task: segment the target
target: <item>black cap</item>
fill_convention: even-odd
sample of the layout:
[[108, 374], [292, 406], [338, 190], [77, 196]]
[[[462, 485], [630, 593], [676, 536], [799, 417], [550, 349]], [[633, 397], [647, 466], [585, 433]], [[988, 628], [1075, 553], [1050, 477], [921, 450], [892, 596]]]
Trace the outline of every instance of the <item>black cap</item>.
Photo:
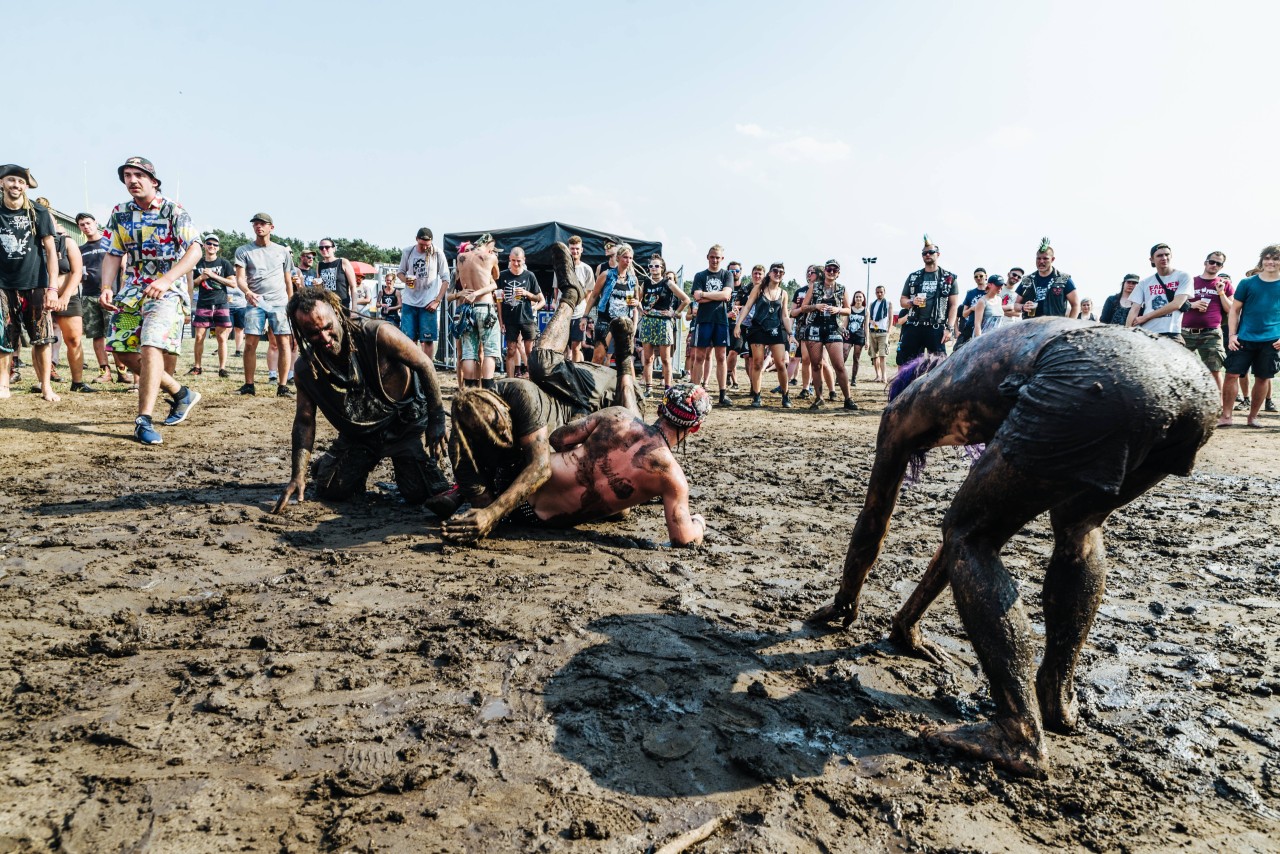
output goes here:
[[0, 178], [12, 176], [16, 176], [24, 178], [29, 188], [35, 188], [39, 186], [31, 174], [29, 169], [15, 164], [6, 164], [0, 167]]
[[146, 173], [155, 180], [158, 189], [161, 183], [156, 173], [155, 167], [150, 160], [139, 156], [135, 156], [127, 159], [123, 164], [118, 167], [118, 176], [121, 182], [124, 182], [123, 173], [126, 167], [138, 169]]
[[274, 225], [272, 217], [268, 214], [264, 212], [258, 212], [251, 217], [250, 222], [260, 222], [267, 224]]
[[423, 227], [418, 229], [416, 236], [416, 239], [427, 240], [433, 240], [433, 234], [431, 229], [427, 227]]
[[837, 268], [841, 268], [840, 262], [833, 258], [826, 261], [824, 267], [829, 266], [834, 266]]
[[1005, 283], [1004, 278], [998, 274], [992, 274], [987, 277], [987, 283], [1003, 287]]

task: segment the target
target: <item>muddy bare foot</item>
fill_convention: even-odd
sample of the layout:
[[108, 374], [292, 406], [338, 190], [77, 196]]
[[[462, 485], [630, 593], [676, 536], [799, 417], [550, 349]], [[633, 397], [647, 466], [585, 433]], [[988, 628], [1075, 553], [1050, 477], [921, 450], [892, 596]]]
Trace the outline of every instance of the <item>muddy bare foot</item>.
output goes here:
[[1037, 676], [1036, 684], [1038, 700], [1044, 725], [1050, 731], [1063, 734], [1070, 734], [1076, 731], [1079, 714], [1076, 693], [1069, 685], [1054, 686], [1047, 675], [1042, 670]]
[[838, 621], [841, 622], [843, 628], [848, 628], [857, 616], [857, 602], [842, 603], [838, 599], [822, 607], [806, 618], [805, 623], [811, 627], [822, 627]]
[[900, 651], [913, 657], [919, 658], [937, 665], [945, 666], [951, 663], [951, 657], [937, 645], [925, 639], [917, 623], [906, 627], [895, 620], [889, 635], [889, 641]]
[[958, 724], [922, 730], [922, 736], [931, 742], [957, 751], [968, 756], [988, 761], [1012, 774], [1039, 779], [1047, 779], [1047, 758], [1044, 750], [1024, 742], [1014, 741], [999, 724], [992, 722], [980, 724]]

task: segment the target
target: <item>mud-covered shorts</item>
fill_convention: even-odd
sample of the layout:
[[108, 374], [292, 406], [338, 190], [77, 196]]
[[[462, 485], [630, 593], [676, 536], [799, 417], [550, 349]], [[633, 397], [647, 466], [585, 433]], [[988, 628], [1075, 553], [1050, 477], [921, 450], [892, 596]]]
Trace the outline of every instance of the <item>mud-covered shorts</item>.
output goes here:
[[136, 285], [127, 285], [115, 296], [114, 303], [119, 309], [112, 317], [106, 341], [107, 350], [116, 353], [138, 353], [142, 347], [154, 347], [168, 353], [178, 354], [180, 350], [186, 310], [185, 294], [177, 290], [170, 290], [157, 299], [143, 297], [144, 287]]
[[1001, 394], [1016, 401], [992, 442], [999, 442], [1007, 459], [1015, 466], [1033, 469], [1037, 475], [1081, 482], [1117, 495], [1127, 475], [1141, 467], [1178, 475], [1190, 474], [1198, 450], [1212, 432], [1221, 407], [1217, 390], [1198, 358], [1180, 346], [1120, 327], [1098, 326], [1065, 333], [1046, 345], [1037, 358], [1033, 375], [1010, 374], [1000, 385]]

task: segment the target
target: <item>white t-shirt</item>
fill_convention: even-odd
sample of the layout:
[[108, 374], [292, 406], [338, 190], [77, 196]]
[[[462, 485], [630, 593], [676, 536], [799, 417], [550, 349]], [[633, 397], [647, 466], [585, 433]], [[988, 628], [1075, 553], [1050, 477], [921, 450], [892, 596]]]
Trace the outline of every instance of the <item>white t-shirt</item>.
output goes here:
[[[1192, 278], [1188, 273], [1176, 270], [1167, 277], [1163, 277], [1163, 286], [1154, 274], [1140, 281], [1131, 294], [1130, 303], [1143, 305], [1142, 315], [1146, 315], [1167, 305], [1174, 296], [1185, 295], [1189, 298], [1194, 294], [1194, 287]], [[1141, 328], [1154, 334], [1181, 333], [1183, 311], [1174, 311], [1167, 315], [1142, 324]], [[1176, 285], [1176, 291], [1170, 290], [1172, 296], [1166, 295], [1166, 286], [1172, 290]]]
[[[575, 274], [582, 289], [583, 297], [578, 303], [572, 315], [572, 319], [580, 319], [585, 315], [586, 303], [586, 295], [590, 293], [594, 283], [594, 276], [590, 267], [580, 260], [575, 266]], [[560, 289], [557, 277], [553, 275], [552, 285], [554, 293], [559, 293]]]
[[402, 304], [419, 308], [424, 307], [437, 298], [449, 284], [449, 268], [443, 252], [438, 248], [433, 247], [431, 254], [427, 255], [418, 251], [415, 244], [403, 250], [399, 270], [404, 275], [412, 274], [417, 277], [413, 285], [405, 284], [402, 293]]

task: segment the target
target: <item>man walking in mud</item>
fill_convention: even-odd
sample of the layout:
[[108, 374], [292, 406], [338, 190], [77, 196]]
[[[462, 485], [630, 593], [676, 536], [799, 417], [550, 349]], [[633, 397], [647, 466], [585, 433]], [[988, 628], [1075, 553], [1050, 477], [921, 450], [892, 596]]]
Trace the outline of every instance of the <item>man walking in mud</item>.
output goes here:
[[[298, 387], [292, 435], [292, 475], [272, 512], [281, 513], [293, 497], [302, 502], [314, 443], [317, 406], [340, 434], [325, 455], [316, 461], [313, 474], [319, 499], [342, 500], [363, 495], [369, 473], [384, 458], [391, 458], [400, 495], [409, 504], [427, 503], [429, 510], [439, 506], [430, 501], [449, 487], [437, 464], [444, 446], [445, 431], [443, 402], [431, 359], [394, 325], [381, 320], [352, 316], [336, 294], [321, 287], [301, 288], [288, 300], [287, 315], [300, 349], [294, 375]], [[434, 460], [424, 450], [424, 436], [433, 449]]]
[[[1106, 569], [1101, 526], [1112, 512], [1145, 493], [1169, 474], [1189, 475], [1198, 451], [1213, 431], [1218, 392], [1200, 361], [1181, 346], [1115, 326], [1082, 326], [1068, 319], [1044, 318], [1010, 325], [978, 338], [945, 360], [926, 356], [905, 366], [891, 385], [864, 504], [853, 530], [836, 599], [809, 618], [813, 624], [855, 619], [860, 592], [884, 542], [900, 485], [909, 466], [918, 475], [928, 449], [944, 445], [987, 445], [955, 496], [943, 522], [943, 541], [913, 594], [894, 618], [891, 639], [908, 650], [937, 662], [940, 654], [920, 636], [919, 619], [949, 581], [962, 622], [990, 684], [997, 715], [990, 723], [943, 727], [928, 734], [931, 739], [1021, 775], [1044, 776], [1048, 765], [1044, 729], [1070, 733], [1078, 723], [1074, 678], [1077, 659], [1103, 596]], [[1031, 671], [1034, 655], [1030, 627], [1015, 584], [999, 558], [1003, 546], [1029, 521], [1048, 510], [1056, 539], [1043, 584], [1045, 653], [1033, 686]]]
[[[559, 305], [532, 354], [530, 364], [531, 381], [503, 380], [492, 390], [472, 390], [455, 397], [450, 452], [459, 486], [459, 499], [470, 501], [472, 508], [445, 521], [441, 531], [447, 540], [470, 543], [484, 537], [504, 518], [539, 526], [565, 527], [614, 515], [655, 495], [662, 495], [672, 544], [685, 545], [700, 542], [706, 526], [700, 515], [688, 513], [688, 484], [670, 449], [696, 430], [711, 407], [703, 388], [679, 385], [666, 393], [656, 424], [647, 426], [639, 416], [632, 360], [619, 358], [615, 371], [595, 364], [566, 361], [564, 353], [575, 308], [585, 296], [567, 247], [558, 243], [554, 249], [557, 279], [566, 284]], [[634, 329], [628, 318], [614, 319], [610, 332], [623, 347], [631, 345]]]

